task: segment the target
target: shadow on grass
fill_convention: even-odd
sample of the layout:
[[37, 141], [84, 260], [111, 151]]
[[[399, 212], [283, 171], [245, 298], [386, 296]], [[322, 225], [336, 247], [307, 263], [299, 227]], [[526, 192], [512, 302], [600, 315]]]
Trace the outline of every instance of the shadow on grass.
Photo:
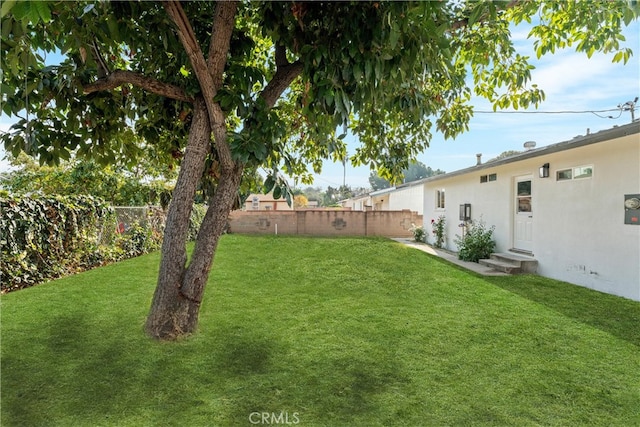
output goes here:
[[[3, 420], [11, 420], [7, 425], [49, 425], [59, 423], [58, 414], [70, 415], [78, 420], [89, 419], [98, 420], [113, 407], [137, 394], [137, 385], [131, 379], [139, 376], [134, 352], [127, 354], [127, 346], [120, 342], [108, 330], [95, 334], [95, 325], [89, 325], [86, 316], [76, 313], [49, 319], [47, 327], [39, 336], [25, 337], [19, 341], [12, 338], [11, 343], [13, 351], [4, 349], [2, 371], [3, 385], [9, 386], [14, 393], [7, 393], [4, 389], [2, 404]], [[87, 333], [88, 328], [94, 329], [91, 333]], [[105, 339], [95, 339], [101, 335]]]
[[505, 277], [492, 277], [484, 278], [487, 282], [532, 301], [545, 306], [565, 316], [598, 329], [640, 347], [640, 303], [627, 299], [603, 293], [572, 284], [534, 275], [520, 275]]
[[546, 307], [562, 315], [600, 330], [640, 347], [640, 303], [573, 284], [531, 274], [508, 276], [484, 276], [466, 269], [436, 256], [428, 255], [433, 261], [481, 279], [486, 282]]
[[140, 330], [137, 335], [119, 319], [98, 323], [89, 312], [71, 312], [49, 320], [36, 338], [28, 332], [11, 338], [10, 348], [4, 348], [2, 372], [3, 386], [2, 414], [3, 425], [176, 425], [184, 418], [198, 425], [250, 425], [249, 415], [254, 412], [298, 412], [301, 420], [321, 417], [344, 425], [378, 411], [377, 399], [383, 399], [388, 391], [411, 381], [401, 375], [402, 369], [393, 358], [393, 349], [383, 350], [377, 356], [337, 354], [317, 360], [302, 358], [267, 327], [263, 325], [219, 328], [178, 343], [160, 343], [147, 339]]
[[483, 276], [465, 269], [441, 258], [429, 255], [434, 261], [482, 279], [486, 282], [546, 307], [565, 316], [598, 329], [640, 347], [640, 303], [627, 299], [596, 291], [580, 286], [535, 275], [497, 276], [493, 277]]

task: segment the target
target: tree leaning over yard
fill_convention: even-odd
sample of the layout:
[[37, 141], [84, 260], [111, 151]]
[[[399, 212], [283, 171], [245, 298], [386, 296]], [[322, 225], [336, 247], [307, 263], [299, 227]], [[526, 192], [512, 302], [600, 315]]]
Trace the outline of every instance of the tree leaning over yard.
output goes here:
[[[356, 164], [369, 164], [388, 179], [407, 166], [409, 160], [428, 145], [432, 128], [452, 138], [466, 129], [473, 110], [468, 103], [472, 92], [490, 99], [496, 108], [537, 106], [545, 94], [530, 82], [530, 65], [514, 48], [508, 24], [537, 19], [530, 30], [539, 56], [569, 45], [590, 55], [596, 51], [611, 52], [614, 61], [626, 61], [632, 52], [621, 45], [621, 27], [638, 18], [638, 5], [631, 1], [529, 2], [306, 2], [31, 2], [6, 0], [1, 6], [2, 28], [3, 112], [21, 118], [2, 138], [6, 149], [15, 155], [22, 150], [48, 164], [73, 156], [93, 158], [104, 163], [133, 162], [150, 146], [181, 166], [168, 215], [157, 287], [146, 324], [147, 334], [160, 339], [172, 339], [195, 331], [202, 297], [219, 239], [236, 199], [244, 172], [260, 167], [271, 171], [264, 188], [279, 193], [287, 191], [278, 171], [284, 170], [309, 182], [308, 164], [317, 171], [326, 157], [341, 160], [347, 155], [342, 138], [348, 128], [360, 138], [361, 146], [349, 159]], [[210, 190], [209, 207], [189, 262], [185, 245], [188, 220], [197, 186], [205, 182]], [[46, 55], [63, 54], [61, 63], [49, 66]]]

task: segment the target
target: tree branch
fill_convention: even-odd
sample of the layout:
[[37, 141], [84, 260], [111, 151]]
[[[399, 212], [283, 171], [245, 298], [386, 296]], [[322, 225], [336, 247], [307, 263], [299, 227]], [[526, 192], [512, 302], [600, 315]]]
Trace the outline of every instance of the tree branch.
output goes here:
[[[222, 170], [233, 171], [236, 165], [232, 157], [230, 148], [226, 142], [226, 127], [224, 114], [219, 104], [214, 99], [222, 82], [222, 77], [235, 20], [228, 20], [229, 14], [235, 16], [236, 2], [221, 2], [216, 5], [216, 12], [213, 25], [215, 30], [212, 35], [216, 34], [216, 39], [211, 41], [216, 47], [212, 49], [216, 58], [212, 62], [211, 70], [208, 66], [188, 18], [179, 2], [175, 0], [171, 0], [164, 3], [165, 10], [176, 25], [177, 34], [188, 56], [201, 88], [207, 108], [209, 120], [214, 137], [214, 142]], [[218, 75], [214, 78], [211, 71], [215, 71]]]
[[132, 84], [153, 93], [172, 99], [193, 103], [194, 99], [186, 94], [181, 88], [135, 72], [123, 70], [115, 70], [105, 77], [83, 87], [84, 93], [88, 94], [100, 91], [110, 90], [125, 84]]
[[225, 68], [230, 45], [231, 35], [235, 26], [236, 2], [222, 1], [224, 2], [218, 2], [216, 6], [214, 19], [212, 25], [212, 31], [207, 59], [208, 68], [213, 80], [216, 91], [222, 86], [223, 80], [223, 73]]
[[277, 68], [286, 66], [290, 64], [286, 57], [286, 47], [278, 43], [275, 47], [275, 61]]
[[278, 99], [295, 78], [299, 76], [303, 69], [303, 64], [299, 61], [283, 66], [278, 66], [276, 73], [271, 80], [263, 90], [260, 95], [265, 101], [269, 108], [273, 107]]
[[278, 44], [275, 47], [275, 62], [277, 67], [277, 71], [271, 80], [263, 90], [260, 95], [265, 101], [269, 108], [273, 107], [280, 96], [297, 76], [303, 71], [303, 64], [299, 61], [292, 63], [289, 62], [286, 57], [286, 47], [282, 45]]

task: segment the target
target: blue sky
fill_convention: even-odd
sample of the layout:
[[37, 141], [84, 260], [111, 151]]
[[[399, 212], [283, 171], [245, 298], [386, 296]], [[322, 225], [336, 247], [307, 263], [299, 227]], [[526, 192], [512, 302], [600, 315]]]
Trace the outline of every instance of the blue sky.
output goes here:
[[[520, 53], [530, 56], [530, 63], [536, 67], [532, 72], [532, 83], [536, 83], [545, 92], [546, 98], [537, 109], [530, 108], [527, 114], [475, 114], [470, 123], [470, 130], [454, 140], [445, 140], [441, 134], [435, 133], [428, 149], [416, 158], [427, 166], [449, 172], [472, 166], [476, 163], [476, 153], [482, 153], [483, 160], [487, 160], [507, 150], [522, 150], [524, 141], [535, 141], [539, 147], [571, 139], [576, 136], [586, 134], [587, 130], [594, 132], [629, 123], [631, 119], [630, 112], [615, 111], [598, 114], [606, 118], [601, 118], [591, 113], [577, 114], [541, 114], [532, 112], [610, 110], [640, 95], [640, 24], [636, 21], [625, 29], [626, 45], [635, 52], [626, 65], [611, 62], [613, 55], [594, 54], [590, 59], [584, 54], [568, 49], [544, 56], [538, 60], [533, 50], [533, 40], [527, 39], [528, 29], [516, 27], [513, 33], [516, 46]], [[322, 174], [316, 176], [314, 185], [325, 187], [342, 185], [344, 169], [341, 163], [326, 162]], [[367, 166], [355, 168], [347, 164], [346, 175], [346, 184], [355, 187], [367, 187], [370, 170]], [[474, 110], [492, 111], [491, 105], [483, 99], [473, 99]], [[349, 152], [354, 152], [358, 141], [351, 137]], [[640, 110], [636, 109], [636, 118], [640, 118]], [[608, 119], [609, 114], [618, 119]]]
[[[483, 160], [487, 160], [507, 150], [521, 150], [524, 142], [535, 141], [538, 147], [571, 139], [576, 136], [609, 128], [630, 122], [630, 112], [612, 111], [598, 115], [618, 117], [616, 119], [602, 118], [590, 113], [578, 114], [543, 114], [531, 112], [594, 111], [614, 109], [619, 105], [640, 96], [640, 23], [636, 21], [623, 32], [627, 39], [626, 46], [633, 48], [634, 55], [626, 65], [611, 62], [612, 55], [594, 54], [590, 59], [584, 54], [569, 49], [545, 56], [537, 60], [533, 51], [533, 41], [526, 38], [529, 29], [516, 27], [513, 32], [516, 45], [520, 53], [531, 57], [531, 63], [537, 68], [532, 71], [532, 83], [536, 83], [545, 91], [546, 99], [537, 110], [530, 108], [527, 114], [477, 113], [470, 122], [470, 130], [454, 140], [445, 140], [442, 135], [435, 133], [428, 149], [418, 156], [418, 160], [434, 169], [440, 169], [450, 172], [474, 165], [476, 161], [476, 153], [483, 153]], [[324, 187], [341, 185], [343, 181], [343, 164], [326, 161], [321, 175], [316, 175], [314, 186]], [[355, 187], [368, 187], [369, 166], [356, 167], [346, 164], [346, 184]], [[491, 104], [481, 99], [474, 99], [472, 103], [476, 111], [492, 111]], [[6, 131], [11, 123], [11, 118], [0, 114], [0, 131]], [[354, 137], [349, 137], [349, 153], [354, 152], [358, 142]], [[0, 171], [6, 170], [7, 162], [0, 159]], [[640, 117], [640, 111], [636, 109], [636, 117]], [[0, 158], [5, 155], [0, 148]]]

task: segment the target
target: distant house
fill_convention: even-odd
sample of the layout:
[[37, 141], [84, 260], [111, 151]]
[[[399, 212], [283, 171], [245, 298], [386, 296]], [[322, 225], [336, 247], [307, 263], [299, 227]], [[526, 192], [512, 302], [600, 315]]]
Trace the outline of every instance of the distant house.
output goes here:
[[368, 211], [373, 210], [372, 199], [368, 193], [363, 195], [355, 196], [351, 198], [340, 201], [340, 204], [343, 208], [348, 209], [355, 211]]
[[366, 195], [357, 196], [343, 201], [341, 203], [343, 207], [359, 211], [367, 211], [372, 210], [377, 211], [384, 210], [399, 211], [408, 209], [421, 215], [424, 207], [423, 199], [424, 197], [424, 180], [420, 180], [384, 189], [374, 191]]
[[419, 214], [423, 214], [424, 204], [424, 188], [423, 181], [419, 180], [402, 184], [396, 186], [394, 191], [388, 194], [388, 206], [389, 210], [397, 210], [408, 209], [416, 212]]
[[495, 161], [483, 163], [461, 170], [424, 179], [421, 183], [424, 191], [424, 226], [430, 231], [431, 220], [443, 215], [446, 219], [446, 247], [456, 251], [455, 236], [462, 234], [463, 215], [468, 214], [471, 221], [482, 221], [488, 226], [495, 226], [496, 252], [515, 252], [538, 261], [537, 274], [640, 301], [640, 122], [633, 123], [525, 152]]
[[396, 187], [390, 187], [388, 188], [379, 190], [368, 193], [371, 199], [371, 203], [374, 211], [386, 210], [390, 210], [390, 195], [395, 191]]
[[243, 210], [247, 211], [270, 210], [276, 211], [277, 210], [293, 210], [293, 206], [289, 206], [285, 198], [275, 199], [274, 200], [273, 193], [266, 194], [251, 194], [246, 200], [244, 204]]

